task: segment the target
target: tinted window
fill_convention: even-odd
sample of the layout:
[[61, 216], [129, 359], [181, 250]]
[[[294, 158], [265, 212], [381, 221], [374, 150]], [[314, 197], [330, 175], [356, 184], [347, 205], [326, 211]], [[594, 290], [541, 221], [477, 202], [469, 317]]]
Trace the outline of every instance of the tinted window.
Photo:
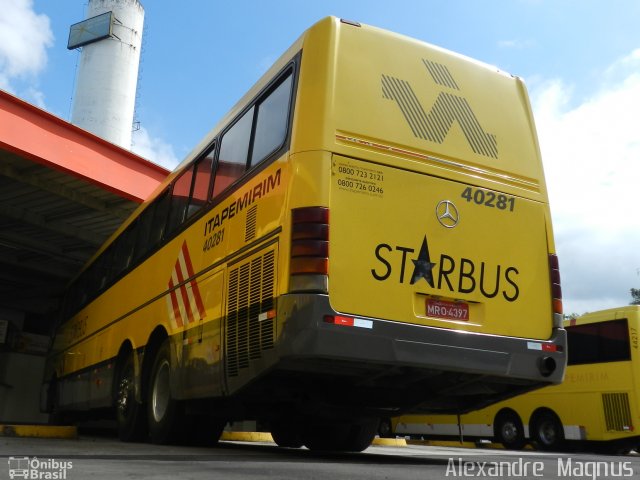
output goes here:
[[155, 204], [152, 224], [148, 241], [149, 243], [148, 247], [152, 248], [159, 244], [164, 236], [170, 202], [169, 190], [165, 190], [153, 203]]
[[113, 260], [113, 269], [112, 273], [114, 277], [118, 276], [128, 268], [132, 262], [134, 246], [135, 246], [136, 222], [134, 222], [119, 236], [115, 242], [115, 252]]
[[573, 365], [609, 362], [630, 360], [630, 346], [627, 319], [618, 320], [599, 323], [567, 327], [568, 341], [568, 364]]
[[195, 163], [195, 175], [193, 183], [193, 187], [187, 211], [187, 217], [190, 217], [202, 208], [209, 198], [209, 192], [211, 181], [215, 149], [213, 146], [208, 153]]
[[169, 219], [167, 225], [166, 235], [170, 235], [184, 220], [186, 217], [186, 210], [188, 205], [193, 176], [193, 165], [189, 170], [185, 171], [175, 182], [171, 195], [171, 200], [169, 210]]
[[250, 108], [230, 130], [226, 132], [222, 138], [218, 163], [214, 182], [213, 197], [214, 197], [224, 190], [232, 183], [242, 175], [246, 169], [253, 117], [254, 108]]
[[138, 232], [134, 249], [133, 261], [135, 262], [147, 253], [149, 249], [148, 244], [149, 240], [149, 236], [152, 226], [154, 210], [154, 205], [151, 204], [142, 212], [138, 218]]
[[290, 75], [258, 106], [257, 119], [251, 164], [255, 165], [279, 148], [284, 143], [287, 133], [292, 80], [292, 76]]
[[113, 252], [114, 250], [112, 246], [110, 246], [102, 253], [98, 262], [100, 266], [98, 278], [97, 283], [97, 292], [103, 289], [106, 287], [109, 280], [109, 274], [113, 261]]

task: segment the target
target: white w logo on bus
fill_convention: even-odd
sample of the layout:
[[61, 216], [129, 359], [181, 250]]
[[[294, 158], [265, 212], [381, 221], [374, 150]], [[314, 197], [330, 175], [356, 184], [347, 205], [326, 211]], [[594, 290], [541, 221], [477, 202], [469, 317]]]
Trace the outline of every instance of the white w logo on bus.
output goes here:
[[173, 327], [180, 328], [196, 321], [202, 320], [205, 316], [205, 310], [201, 295], [196, 280], [191, 278], [194, 277], [194, 271], [190, 257], [186, 241], [185, 241], [182, 246], [172, 272], [171, 277], [168, 283], [168, 287], [170, 294], [166, 297], [169, 315], [172, 321]]
[[[473, 151], [478, 154], [498, 159], [497, 139], [494, 134], [486, 133], [477, 119], [467, 100], [463, 97], [449, 92], [441, 91], [430, 111], [426, 112], [409, 83], [404, 80], [382, 74], [382, 97], [396, 102], [415, 136], [424, 140], [438, 143], [442, 143], [448, 134], [455, 120], [457, 121]], [[455, 91], [461, 90], [446, 66], [424, 59], [424, 64], [434, 82], [442, 86]]]

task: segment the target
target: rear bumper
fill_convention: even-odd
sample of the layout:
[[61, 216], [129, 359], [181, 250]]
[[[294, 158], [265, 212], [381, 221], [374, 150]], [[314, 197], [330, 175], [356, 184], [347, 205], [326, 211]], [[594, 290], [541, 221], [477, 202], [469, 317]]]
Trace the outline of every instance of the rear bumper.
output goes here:
[[[418, 410], [431, 411], [449, 408], [470, 410], [531, 389], [562, 381], [566, 362], [566, 330], [554, 329], [552, 338], [546, 341], [463, 332], [363, 317], [355, 323], [361, 326], [343, 326], [324, 322], [324, 316], [337, 314], [331, 309], [327, 295], [301, 295], [281, 296], [277, 313], [287, 319], [278, 341], [279, 368], [291, 369], [310, 373], [327, 374], [333, 369], [337, 376], [354, 377], [352, 384], [369, 386], [371, 394], [390, 388], [412, 398]], [[554, 363], [556, 367], [551, 373], [543, 370]]]

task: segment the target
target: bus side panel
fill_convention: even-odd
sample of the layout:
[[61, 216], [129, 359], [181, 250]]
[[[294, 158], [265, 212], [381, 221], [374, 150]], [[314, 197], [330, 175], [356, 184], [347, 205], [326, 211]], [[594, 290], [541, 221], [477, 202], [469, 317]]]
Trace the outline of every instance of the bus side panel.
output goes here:
[[259, 376], [277, 361], [275, 346], [277, 336], [276, 325], [276, 288], [278, 253], [278, 244], [276, 238], [258, 251], [227, 264], [227, 279], [225, 287], [226, 307], [223, 330], [225, 380], [226, 392], [232, 394], [252, 380]]
[[208, 269], [218, 264], [218, 272], [222, 272], [223, 259], [240, 255], [252, 244], [261, 241], [261, 237], [275, 235], [282, 220], [287, 170], [285, 162], [281, 159], [261, 171], [164, 246], [151, 257], [126, 275], [62, 326], [57, 335], [52, 362], [58, 366], [60, 381], [60, 406], [73, 409], [101, 405], [111, 400], [113, 381], [105, 376], [98, 392], [92, 382], [91, 370], [112, 369], [121, 346], [128, 342], [133, 350], [142, 352], [154, 329], [162, 327], [172, 340], [175, 376], [171, 381], [175, 397], [180, 398], [205, 395], [198, 383], [206, 377], [208, 393], [222, 393], [220, 328], [222, 317], [222, 273], [214, 276]]
[[[178, 383], [180, 396], [186, 398], [198, 398], [218, 396], [222, 395], [222, 341], [221, 334], [223, 318], [222, 314], [224, 283], [224, 269], [204, 275], [198, 279], [196, 295], [201, 296], [201, 302], [205, 310], [205, 315], [201, 317], [188, 329], [176, 339], [176, 343], [182, 343], [182, 358], [177, 362], [181, 378]], [[193, 296], [194, 292], [189, 293]]]

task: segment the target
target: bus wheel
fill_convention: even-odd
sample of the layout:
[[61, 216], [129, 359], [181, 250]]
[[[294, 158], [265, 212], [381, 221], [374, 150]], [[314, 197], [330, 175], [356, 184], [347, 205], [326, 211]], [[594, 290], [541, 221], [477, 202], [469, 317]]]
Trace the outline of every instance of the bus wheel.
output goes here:
[[171, 374], [170, 351], [170, 344], [167, 338], [158, 351], [152, 367], [149, 382], [147, 408], [147, 417], [151, 441], [155, 444], [177, 443], [183, 440], [182, 435], [184, 424], [183, 405], [171, 396], [170, 383]]
[[365, 419], [350, 423], [328, 423], [324, 424], [316, 423], [309, 423], [306, 427], [305, 431], [303, 435], [304, 445], [312, 451], [328, 451], [361, 452], [370, 446], [374, 438], [378, 428], [378, 419]]
[[54, 425], [70, 425], [75, 423], [76, 417], [73, 412], [67, 411], [61, 411], [59, 403], [59, 384], [57, 379], [55, 376], [50, 382], [48, 387], [46, 411], [49, 411], [49, 424]]
[[341, 450], [352, 452], [361, 452], [370, 446], [379, 428], [379, 419], [368, 419], [357, 422], [351, 425], [347, 436], [341, 446]]
[[126, 358], [118, 370], [117, 376], [115, 398], [116, 416], [119, 440], [127, 442], [143, 441], [146, 433], [146, 425], [143, 406], [135, 400], [135, 379], [133, 353], [129, 353]]
[[564, 441], [564, 432], [563, 427], [559, 419], [554, 413], [545, 411], [538, 414], [531, 423], [533, 428], [532, 437], [535, 441], [538, 447], [543, 450], [554, 450], [560, 448]]
[[349, 433], [349, 425], [337, 423], [323, 423], [309, 422], [305, 427], [303, 434], [303, 440], [304, 444], [309, 450], [316, 451], [341, 451], [341, 448]]
[[382, 438], [396, 438], [393, 432], [391, 419], [387, 418], [383, 418], [380, 422], [378, 429], [378, 435]]
[[518, 415], [514, 412], [508, 411], [503, 411], [498, 414], [494, 421], [494, 439], [497, 443], [501, 443], [506, 449], [519, 450], [525, 446], [526, 442], [524, 435], [524, 430], [522, 422]]
[[302, 433], [299, 422], [295, 422], [295, 420], [287, 420], [281, 419], [273, 422], [271, 425], [271, 434], [274, 441], [279, 447], [298, 448], [302, 447], [304, 443], [302, 437]]
[[186, 417], [188, 429], [188, 434], [187, 443], [190, 445], [208, 447], [215, 446], [218, 442], [226, 425], [226, 421], [222, 419], [206, 415], [192, 415]]

